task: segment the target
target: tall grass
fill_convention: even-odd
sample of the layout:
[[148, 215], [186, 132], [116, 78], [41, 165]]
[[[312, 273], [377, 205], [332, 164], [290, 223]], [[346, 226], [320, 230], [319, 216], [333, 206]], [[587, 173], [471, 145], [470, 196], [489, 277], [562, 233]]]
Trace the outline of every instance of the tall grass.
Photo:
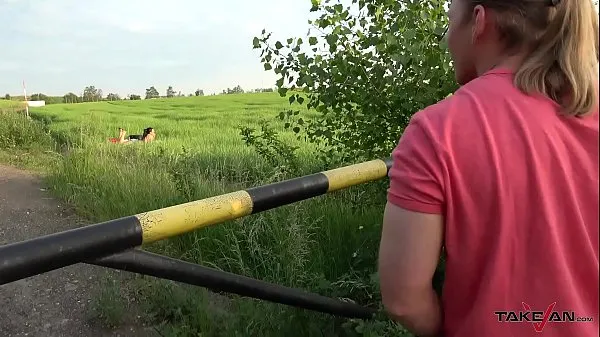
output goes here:
[[2, 110], [2, 106], [7, 106], [6, 101], [0, 100], [4, 102], [0, 106], [0, 161], [9, 163], [16, 166], [21, 167], [34, 168], [42, 172], [46, 172], [53, 169], [60, 159], [56, 152], [56, 143], [46, 126], [43, 123], [26, 119], [23, 111], [19, 108]]
[[[40, 133], [31, 132], [34, 141], [50, 139], [61, 147], [62, 159], [46, 178], [52, 190], [90, 219], [101, 221], [208, 197], [285, 178], [273, 175], [278, 171], [243, 143], [237, 126], [257, 126], [261, 119], [272, 120], [273, 116], [290, 105], [276, 94], [250, 94], [151, 100], [52, 105], [31, 111], [37, 122], [21, 129], [36, 128]], [[353, 299], [363, 304], [375, 305], [379, 302], [375, 279], [376, 254], [385, 195], [385, 182], [378, 182], [287, 206], [183, 235], [152, 245], [148, 249], [193, 262], [279, 284], [315, 291], [326, 295]], [[164, 322], [163, 333], [175, 336], [280, 336], [286, 334], [296, 336], [359, 336], [361, 328], [331, 316], [233, 296], [221, 299], [202, 290], [165, 282], [152, 281], [141, 288], [152, 321]], [[299, 172], [306, 174], [321, 170], [312, 145], [298, 140], [276, 124], [284, 141], [298, 146]], [[109, 143], [106, 139], [116, 136], [117, 128], [122, 126], [132, 134], [150, 126], [156, 128], [157, 140], [149, 144], [118, 145]], [[403, 336], [402, 330], [383, 322], [386, 336]], [[29, 144], [29, 140], [18, 140], [19, 144]]]

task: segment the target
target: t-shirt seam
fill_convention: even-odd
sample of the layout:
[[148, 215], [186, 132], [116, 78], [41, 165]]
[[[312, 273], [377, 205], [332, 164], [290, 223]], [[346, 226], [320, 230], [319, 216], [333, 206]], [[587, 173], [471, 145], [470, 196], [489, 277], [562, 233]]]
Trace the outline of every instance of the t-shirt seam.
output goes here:
[[[422, 122], [417, 119], [415, 122], [415, 125], [420, 128], [424, 135], [430, 143], [434, 151], [433, 151], [437, 161], [440, 166], [439, 167], [442, 171], [442, 181], [438, 181], [441, 185], [442, 190], [442, 194], [445, 198], [446, 194], [446, 182], [443, 178], [444, 174], [443, 170], [447, 169], [447, 165], [445, 159], [448, 155], [448, 151], [441, 141], [440, 141], [435, 137], [431, 134], [431, 128], [426, 128], [421, 125]], [[430, 120], [426, 113], [424, 114], [421, 118]], [[442, 151], [444, 156], [437, 151], [438, 149]]]
[[514, 75], [514, 71], [509, 69], [504, 68], [500, 68], [498, 69], [492, 69], [478, 77], [478, 78], [490, 75]]
[[408, 199], [404, 197], [401, 197], [392, 192], [393, 193], [388, 192], [392, 197], [396, 199], [413, 203], [417, 203], [429, 206], [431, 206], [443, 208], [444, 205], [439, 203], [430, 203], [422, 201], [420, 201], [412, 199]]

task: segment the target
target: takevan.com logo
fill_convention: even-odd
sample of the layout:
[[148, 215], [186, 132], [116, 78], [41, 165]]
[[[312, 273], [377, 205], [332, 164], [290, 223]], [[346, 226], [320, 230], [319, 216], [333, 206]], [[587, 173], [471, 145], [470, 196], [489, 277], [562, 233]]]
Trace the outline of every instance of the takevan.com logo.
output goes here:
[[496, 311], [494, 312], [499, 322], [516, 323], [531, 323], [536, 332], [542, 332], [547, 323], [553, 322], [560, 323], [590, 322], [594, 321], [592, 317], [577, 316], [574, 311], [555, 311], [554, 308], [558, 302], [551, 303], [544, 311], [539, 311], [533, 310], [529, 304], [522, 302], [523, 311]]

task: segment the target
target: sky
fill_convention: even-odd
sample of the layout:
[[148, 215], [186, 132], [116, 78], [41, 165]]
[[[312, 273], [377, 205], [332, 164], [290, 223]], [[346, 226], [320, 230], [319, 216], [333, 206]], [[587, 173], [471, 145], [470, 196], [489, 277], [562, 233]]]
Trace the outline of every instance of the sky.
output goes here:
[[68, 92], [81, 93], [86, 86], [93, 85], [103, 90], [105, 95], [111, 92], [124, 96], [131, 94], [145, 95], [145, 89], [154, 85], [163, 96], [169, 85], [186, 95], [200, 88], [207, 94], [240, 85], [245, 89], [274, 87], [276, 78], [273, 72], [265, 72], [260, 60], [259, 50], [252, 50], [252, 39], [265, 28], [279, 39], [305, 36], [309, 28], [311, 0], [86, 0], [0, 0], [0, 23], [3, 45], [0, 57], [0, 94], [21, 95], [24, 80], [29, 94], [38, 93], [61, 96]]
[[309, 28], [311, 0], [52, 0], [0, 0], [0, 27], [3, 34], [3, 44], [0, 56], [0, 94], [21, 95], [24, 80], [29, 94], [38, 93], [62, 96], [68, 92], [81, 93], [86, 86], [93, 85], [103, 90], [105, 95], [112, 92], [124, 97], [130, 94], [144, 95], [146, 87], [155, 86], [163, 96], [169, 84], [186, 95], [200, 88], [207, 94], [240, 85], [245, 89], [273, 87], [276, 79], [274, 72], [265, 72], [260, 60], [259, 51], [252, 49], [252, 39], [265, 28], [280, 39], [305, 36]]

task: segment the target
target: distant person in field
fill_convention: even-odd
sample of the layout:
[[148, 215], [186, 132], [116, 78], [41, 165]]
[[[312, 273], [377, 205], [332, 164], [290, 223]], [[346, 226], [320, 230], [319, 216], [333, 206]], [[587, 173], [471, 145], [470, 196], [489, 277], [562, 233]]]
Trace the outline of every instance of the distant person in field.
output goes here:
[[[450, 5], [447, 39], [457, 81], [461, 86], [453, 95], [416, 113], [402, 135], [394, 151], [379, 254], [379, 272], [382, 300], [388, 314], [417, 336], [472, 337], [568, 337], [597, 337], [599, 329], [599, 148], [598, 75], [599, 40], [598, 15], [591, 0], [453, 0]], [[440, 300], [432, 287], [432, 278], [441, 254], [445, 257], [445, 280]], [[571, 319], [573, 315], [591, 320], [560, 322], [556, 319]]]
[[146, 143], [152, 142], [155, 139], [156, 135], [154, 128], [149, 127], [144, 130], [142, 135], [130, 135], [126, 138], [126, 132], [123, 128], [119, 128], [119, 138], [111, 138], [110, 141], [114, 143], [128, 143], [140, 141]]

